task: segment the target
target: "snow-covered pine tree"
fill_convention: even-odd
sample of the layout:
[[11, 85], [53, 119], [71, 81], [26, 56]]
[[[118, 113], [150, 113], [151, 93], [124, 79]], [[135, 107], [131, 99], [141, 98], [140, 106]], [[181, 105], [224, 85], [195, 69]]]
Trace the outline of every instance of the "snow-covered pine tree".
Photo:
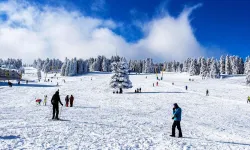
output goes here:
[[144, 71], [142, 72], [147, 73], [152, 73], [153, 71], [152, 67], [153, 69], [153, 62], [151, 58], [147, 58], [144, 63]]
[[123, 58], [119, 61], [114, 61], [112, 64], [112, 69], [113, 75], [111, 76], [110, 87], [114, 89], [119, 89], [120, 91], [120, 93], [122, 93], [122, 89], [125, 89], [132, 88], [132, 83], [129, 78], [128, 72], [129, 70], [127, 62], [125, 58]]
[[231, 55], [230, 60], [232, 67], [232, 74], [236, 75], [236, 73], [237, 75], [239, 71], [238, 67], [239, 69], [238, 63], [239, 59], [238, 61], [239, 57], [237, 56], [232, 56]]
[[206, 77], [207, 73], [207, 67], [206, 60], [203, 56], [201, 59], [201, 63], [200, 74], [202, 77]]
[[183, 70], [184, 72], [188, 72], [188, 63], [186, 59], [183, 64]]
[[174, 61], [173, 60], [172, 65], [171, 70], [172, 68], [171, 72], [176, 72], [177, 67], [176, 66], [176, 62]]
[[240, 58], [238, 63], [239, 67], [239, 74], [244, 74], [244, 62], [243, 58]]
[[212, 60], [214, 58], [207, 58], [207, 64], [206, 62], [207, 66], [207, 70], [208, 76], [211, 70], [211, 68]]
[[230, 59], [230, 58], [227, 54], [225, 62], [225, 72], [227, 75], [231, 75], [232, 73], [232, 69]]
[[39, 68], [37, 71], [38, 80], [41, 80], [41, 70]]
[[196, 59], [192, 59], [191, 62], [189, 73], [191, 76], [199, 74], [198, 73], [198, 72], [197, 69], [198, 71], [197, 66], [197, 60]]
[[102, 71], [104, 72], [108, 72], [108, 61], [105, 56], [104, 58], [103, 56], [102, 67]]
[[221, 56], [220, 59], [220, 74], [225, 74], [225, 60], [224, 56]]
[[249, 85], [250, 85], [250, 61], [247, 61], [245, 65], [246, 79], [246, 84]]
[[213, 59], [210, 61], [212, 62], [211, 66], [210, 75], [211, 78], [219, 78], [219, 73], [220, 75], [218, 66], [217, 64], [217, 61]]
[[67, 65], [67, 61], [68, 61], [67, 57], [66, 57], [64, 62], [61, 68], [61, 76], [65, 76], [66, 69]]
[[69, 76], [70, 72], [70, 67], [71, 61], [68, 59], [66, 63], [65, 76]]
[[73, 71], [72, 69], [73, 73], [72, 71], [73, 76], [76, 75], [77, 75], [77, 60], [78, 59], [74, 58], [73, 63]]

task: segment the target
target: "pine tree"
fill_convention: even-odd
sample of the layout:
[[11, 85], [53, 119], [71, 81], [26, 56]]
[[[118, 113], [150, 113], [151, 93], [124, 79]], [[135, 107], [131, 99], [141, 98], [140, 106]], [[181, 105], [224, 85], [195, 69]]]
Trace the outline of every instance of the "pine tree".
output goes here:
[[225, 72], [227, 75], [231, 75], [232, 73], [232, 69], [230, 59], [230, 58], [227, 54], [225, 62]]
[[239, 65], [239, 74], [244, 74], [244, 63], [243, 58], [240, 58], [238, 63]]
[[206, 60], [203, 56], [201, 59], [201, 63], [200, 74], [203, 78], [204, 77], [207, 75], [207, 67]]
[[210, 77], [213, 78], [219, 78], [219, 69], [217, 64], [217, 60], [216, 62], [213, 58], [211, 61], [212, 62], [211, 66]]
[[225, 74], [225, 60], [224, 56], [221, 56], [220, 59], [220, 74]]
[[246, 69], [245, 67], [246, 75], [246, 84], [249, 85], [250, 85], [250, 61], [247, 60], [246, 64], [245, 65]]
[[38, 80], [42, 79], [41, 78], [41, 70], [38, 69], [37, 72]]
[[190, 70], [189, 68], [189, 73], [191, 76], [196, 75], [198, 74], [198, 70], [197, 67], [198, 69], [197, 60], [196, 59], [192, 59], [191, 61]]
[[232, 67], [232, 74], [234, 74], [234, 75], [239, 73], [239, 67], [238, 63], [239, 61], [239, 57], [237, 56], [232, 56], [231, 55], [230, 60]]
[[129, 79], [128, 70], [128, 65], [125, 58], [123, 58], [119, 61], [114, 61], [112, 64], [112, 70], [113, 74], [111, 78], [110, 87], [114, 89], [120, 89], [120, 93], [122, 93], [122, 89], [125, 89], [132, 88], [132, 83]]

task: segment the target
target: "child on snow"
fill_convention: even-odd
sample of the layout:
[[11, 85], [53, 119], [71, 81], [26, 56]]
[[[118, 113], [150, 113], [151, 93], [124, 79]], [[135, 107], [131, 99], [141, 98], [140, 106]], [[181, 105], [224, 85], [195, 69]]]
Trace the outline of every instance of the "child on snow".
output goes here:
[[40, 99], [36, 99], [37, 106], [38, 105], [40, 105], [42, 100]]
[[44, 104], [46, 107], [47, 99], [47, 95], [45, 95], [44, 98]]

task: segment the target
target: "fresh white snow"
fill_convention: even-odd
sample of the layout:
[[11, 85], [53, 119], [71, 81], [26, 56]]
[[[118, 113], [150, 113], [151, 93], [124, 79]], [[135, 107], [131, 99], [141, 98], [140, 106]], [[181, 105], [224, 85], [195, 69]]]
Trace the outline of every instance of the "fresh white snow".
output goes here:
[[[245, 85], [245, 77], [241, 76], [222, 79], [213, 79], [201, 80], [201, 77], [190, 77], [184, 73], [165, 73], [163, 81], [159, 81], [159, 87], [153, 87], [152, 84], [157, 82], [155, 74], [145, 75], [130, 75], [130, 79], [133, 84], [133, 88], [124, 91], [124, 94], [113, 94], [109, 86], [111, 74], [107, 73], [92, 73], [81, 76], [71, 77], [59, 77], [59, 79], [52, 79], [52, 83], [45, 82], [37, 83], [37, 70], [30, 68], [26, 68], [24, 78], [35, 81], [27, 85], [23, 81], [21, 86], [15, 85], [11, 88], [0, 82], [0, 149], [68, 149], [72, 150], [77, 149], [159, 149], [173, 150], [177, 149], [217, 149], [221, 150], [234, 149], [250, 149], [250, 104], [247, 104], [247, 96], [250, 95], [250, 88]], [[75, 98], [74, 107], [70, 108], [62, 107], [60, 117], [64, 121], [51, 121], [52, 113], [52, 107], [50, 103], [50, 99], [57, 89], [59, 89], [62, 102], [65, 104], [64, 96], [73, 94]], [[183, 111], [181, 124], [184, 138], [170, 138], [172, 121], [172, 104], [177, 102]], [[48, 106], [37, 106], [35, 102], [35, 98], [39, 98], [43, 99], [44, 95], [48, 95]], [[142, 93], [134, 93], [135, 88], [142, 87]], [[205, 96], [206, 89], [209, 89], [210, 96]], [[194, 78], [193, 82], [188, 81], [189, 78]], [[183, 88], [188, 85], [188, 92]], [[56, 87], [58, 81], [60, 86]], [[173, 81], [176, 85], [171, 85]], [[65, 79], [66, 83], [61, 82]]]

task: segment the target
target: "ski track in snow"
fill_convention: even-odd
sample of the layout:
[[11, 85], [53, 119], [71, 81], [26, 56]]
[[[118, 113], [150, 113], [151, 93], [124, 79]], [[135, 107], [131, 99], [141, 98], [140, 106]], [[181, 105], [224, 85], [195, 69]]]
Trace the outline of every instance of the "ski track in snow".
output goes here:
[[[90, 73], [82, 76], [72, 77], [59, 77], [59, 79], [52, 79], [53, 82], [29, 83], [30, 87], [23, 83], [23, 86], [14, 86], [11, 88], [4, 86], [0, 87], [0, 98], [1, 102], [0, 109], [0, 149], [72, 149], [139, 149], [143, 150], [150, 149], [168, 150], [215, 149], [222, 150], [235, 149], [245, 150], [250, 149], [250, 108], [250, 104], [246, 104], [246, 99], [250, 91], [249, 87], [244, 86], [244, 77], [238, 77], [219, 80], [201, 80], [200, 77], [191, 77], [196, 80], [192, 82], [187, 81], [190, 77], [184, 74], [174, 74], [168, 73], [164, 74], [164, 80], [159, 82], [159, 87], [152, 87], [153, 82], [157, 82], [154, 74], [150, 75], [131, 75], [130, 78], [133, 83], [134, 88], [124, 91], [124, 94], [113, 94], [109, 86], [110, 74], [106, 74]], [[50, 103], [50, 99], [57, 89], [59, 89], [62, 102], [65, 104], [64, 99], [66, 95], [74, 94], [75, 100], [74, 107], [70, 108], [60, 107], [62, 121], [52, 121], [52, 107]], [[183, 115], [181, 124], [184, 138], [170, 138], [172, 122], [172, 104], [177, 102], [183, 110]], [[48, 95], [48, 106], [37, 106], [35, 103], [35, 98], [43, 98], [44, 94]], [[36, 79], [36, 69], [29, 69], [24, 77], [32, 80]], [[141, 87], [142, 93], [135, 94], [134, 89]], [[210, 96], [204, 96], [207, 88], [210, 92]], [[184, 90], [185, 84], [189, 87], [188, 91]], [[62, 79], [66, 79], [66, 83], [62, 83]], [[59, 87], [54, 86], [59, 81]], [[171, 82], [175, 83], [174, 87]], [[178, 136], [178, 129], [176, 133]]]

